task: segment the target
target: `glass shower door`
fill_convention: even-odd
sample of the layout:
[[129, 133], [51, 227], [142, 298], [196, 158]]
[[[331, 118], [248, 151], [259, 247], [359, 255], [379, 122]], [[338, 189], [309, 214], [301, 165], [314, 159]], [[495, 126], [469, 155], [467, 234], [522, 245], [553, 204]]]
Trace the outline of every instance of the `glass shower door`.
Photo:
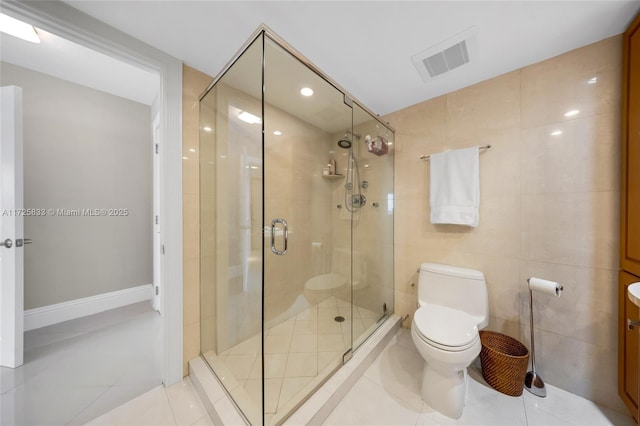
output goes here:
[[201, 353], [251, 424], [260, 425], [263, 419], [262, 320], [262, 212], [263, 188], [262, 171], [262, 38], [258, 37], [200, 101], [200, 215], [201, 221], [200, 246]]
[[346, 103], [342, 93], [269, 38], [265, 36], [264, 79], [264, 160], [264, 247], [263, 251], [264, 279], [264, 404], [266, 425], [278, 423], [309, 396], [343, 361], [343, 355], [351, 350], [351, 285], [351, 214], [341, 206], [345, 181], [343, 156], [337, 142], [352, 126], [352, 107]]

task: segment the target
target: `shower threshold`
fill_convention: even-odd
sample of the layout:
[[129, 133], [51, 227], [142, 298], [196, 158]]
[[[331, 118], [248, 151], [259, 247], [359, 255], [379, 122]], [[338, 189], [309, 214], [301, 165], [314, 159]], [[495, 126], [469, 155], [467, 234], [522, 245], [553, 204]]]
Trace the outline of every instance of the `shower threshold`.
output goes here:
[[[382, 350], [401, 326], [401, 318], [395, 314], [388, 317], [384, 323], [355, 351], [352, 358], [338, 369], [323, 383], [287, 418], [277, 424], [321, 424], [338, 404]], [[211, 418], [215, 424], [232, 425], [249, 424], [205, 361], [200, 356], [189, 362], [189, 371], [191, 379]]]

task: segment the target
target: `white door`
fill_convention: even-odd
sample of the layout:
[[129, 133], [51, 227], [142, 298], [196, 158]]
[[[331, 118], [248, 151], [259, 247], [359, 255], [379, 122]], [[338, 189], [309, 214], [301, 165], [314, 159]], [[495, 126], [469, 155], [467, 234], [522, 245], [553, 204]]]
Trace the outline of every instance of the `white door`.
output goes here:
[[0, 88], [0, 219], [0, 366], [15, 368], [23, 364], [23, 331], [24, 322], [23, 255], [23, 204], [22, 101], [22, 89], [14, 86]]

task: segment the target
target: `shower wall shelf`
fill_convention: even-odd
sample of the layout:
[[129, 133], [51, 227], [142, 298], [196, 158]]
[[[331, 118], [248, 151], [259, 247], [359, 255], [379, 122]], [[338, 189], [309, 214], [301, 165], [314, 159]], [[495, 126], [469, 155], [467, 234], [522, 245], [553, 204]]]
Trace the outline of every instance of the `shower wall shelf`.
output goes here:
[[340, 174], [334, 174], [332, 175], [322, 175], [323, 178], [332, 180], [337, 179], [345, 178], [344, 177], [344, 175]]

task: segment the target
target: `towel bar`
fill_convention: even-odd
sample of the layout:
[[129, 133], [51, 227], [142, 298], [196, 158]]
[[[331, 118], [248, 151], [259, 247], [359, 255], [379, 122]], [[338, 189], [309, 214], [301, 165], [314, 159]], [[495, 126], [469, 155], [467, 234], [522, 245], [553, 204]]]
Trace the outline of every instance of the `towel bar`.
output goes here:
[[[421, 155], [419, 158], [422, 160], [428, 160], [430, 159], [430, 155]], [[487, 149], [491, 148], [491, 145], [485, 145], [487, 146], [482, 146], [478, 148], [480, 149]]]

